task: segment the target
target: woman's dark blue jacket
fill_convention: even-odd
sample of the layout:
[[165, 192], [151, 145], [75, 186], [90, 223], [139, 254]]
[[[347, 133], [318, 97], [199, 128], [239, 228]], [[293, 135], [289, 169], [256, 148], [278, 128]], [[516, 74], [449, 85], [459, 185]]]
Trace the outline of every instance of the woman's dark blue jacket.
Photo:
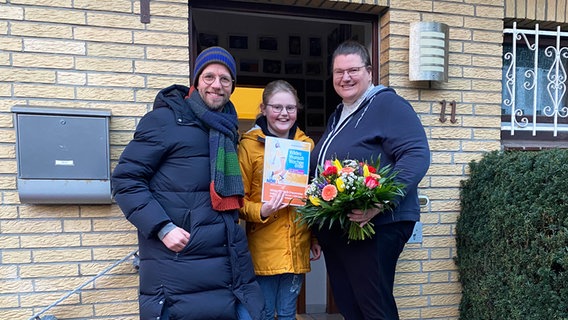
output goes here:
[[[209, 132], [194, 115], [185, 98], [189, 90], [186, 86], [175, 85], [160, 91], [154, 103], [154, 110], [145, 115], [139, 122], [133, 139], [124, 150], [112, 175], [112, 188], [114, 198], [127, 218], [138, 230], [140, 262], [140, 319], [158, 319], [164, 302], [170, 307], [170, 319], [236, 319], [236, 302], [241, 301], [255, 320], [259, 318], [263, 307], [263, 296], [254, 278], [254, 272], [243, 229], [238, 224], [238, 210], [219, 212], [212, 209], [209, 188], [210, 179]], [[190, 233], [190, 239], [185, 249], [178, 253], [168, 250], [156, 234], [170, 221]]]

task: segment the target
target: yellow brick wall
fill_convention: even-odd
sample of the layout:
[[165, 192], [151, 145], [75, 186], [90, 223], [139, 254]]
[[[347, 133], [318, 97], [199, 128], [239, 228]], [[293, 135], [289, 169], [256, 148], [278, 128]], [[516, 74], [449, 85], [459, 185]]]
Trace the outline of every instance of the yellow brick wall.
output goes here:
[[[15, 137], [11, 109], [15, 105], [108, 109], [113, 113], [110, 122], [111, 160], [113, 166], [130, 139], [137, 122], [149, 109], [157, 91], [173, 83], [188, 84], [189, 70], [188, 36], [187, 32], [188, 0], [151, 0], [151, 24], [140, 24], [138, 0], [0, 0], [0, 319], [26, 319], [137, 248], [135, 231], [115, 205], [24, 205], [19, 203], [16, 184]], [[505, 6], [504, 1], [482, 0], [432, 1], [423, 0], [345, 1], [338, 2], [391, 5], [381, 18], [380, 48], [381, 82], [393, 87], [413, 104], [425, 127], [432, 151], [432, 163], [419, 191], [430, 198], [430, 205], [423, 209], [424, 236], [422, 244], [409, 244], [403, 253], [398, 268], [395, 291], [402, 319], [457, 319], [461, 288], [453, 258], [455, 254], [455, 224], [459, 211], [459, 182], [467, 178], [469, 161], [480, 158], [485, 151], [500, 149], [501, 50], [503, 21]], [[130, 261], [122, 264], [49, 312], [60, 318], [137, 319], [137, 274]], [[408, 42], [409, 24], [416, 21], [434, 21], [446, 23], [450, 28], [449, 79], [447, 83], [409, 82], [408, 77]], [[439, 122], [440, 103], [443, 99], [457, 102], [457, 123]], [[337, 8], [333, 1], [325, 1], [322, 6]]]
[[[15, 137], [11, 108], [15, 105], [107, 109], [113, 113], [110, 122], [111, 161], [114, 165], [126, 143], [130, 140], [137, 121], [149, 110], [157, 90], [174, 83], [189, 84], [189, 60], [187, 27], [188, 3], [181, 0], [151, 1], [152, 21], [148, 25], [140, 22], [138, 1], [122, 0], [93, 1], [87, 0], [0, 0], [0, 286], [0, 319], [27, 319], [136, 249], [137, 243], [135, 231], [116, 205], [24, 205], [19, 203], [16, 184]], [[138, 274], [129, 259], [95, 281], [87, 284], [80, 294], [74, 294], [48, 313], [63, 318], [138, 319], [137, 302]]]

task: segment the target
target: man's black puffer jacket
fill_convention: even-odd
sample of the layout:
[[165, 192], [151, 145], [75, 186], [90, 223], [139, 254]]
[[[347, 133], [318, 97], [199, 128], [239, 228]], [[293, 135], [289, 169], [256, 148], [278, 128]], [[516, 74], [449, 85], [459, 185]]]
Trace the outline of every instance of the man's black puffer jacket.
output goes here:
[[[185, 98], [190, 89], [177, 84], [163, 90], [158, 94], [154, 103], [154, 110], [145, 115], [139, 122], [133, 139], [124, 150], [112, 175], [112, 188], [114, 198], [127, 218], [138, 230], [140, 262], [140, 319], [155, 319], [160, 316], [163, 303], [167, 303], [171, 312], [170, 319], [236, 319], [235, 306], [238, 301], [242, 302], [254, 319], [260, 318], [263, 306], [262, 292], [254, 279], [254, 272], [243, 229], [238, 224], [238, 212], [234, 210], [219, 212], [212, 209], [209, 191], [210, 176], [209, 131], [194, 115]], [[178, 253], [169, 250], [158, 237], [157, 232], [170, 221], [190, 233], [190, 239], [185, 249]]]

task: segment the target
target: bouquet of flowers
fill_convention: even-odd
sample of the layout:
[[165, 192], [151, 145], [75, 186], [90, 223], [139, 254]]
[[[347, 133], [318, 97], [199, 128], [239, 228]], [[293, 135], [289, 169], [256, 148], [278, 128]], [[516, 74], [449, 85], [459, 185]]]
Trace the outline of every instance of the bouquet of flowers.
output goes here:
[[318, 176], [313, 178], [306, 190], [305, 206], [297, 208], [298, 219], [311, 227], [316, 226], [321, 229], [327, 223], [330, 229], [334, 223], [339, 223], [340, 227], [347, 232], [349, 240], [363, 240], [372, 237], [375, 232], [371, 221], [361, 227], [359, 223], [350, 221], [347, 215], [353, 209], [365, 210], [378, 205], [382, 206], [382, 212], [392, 209], [394, 197], [404, 195], [404, 184], [394, 181], [396, 174], [389, 165], [379, 169], [379, 159], [375, 165], [371, 165], [355, 160], [349, 159], [341, 161], [335, 159], [325, 161], [324, 167], [318, 166]]

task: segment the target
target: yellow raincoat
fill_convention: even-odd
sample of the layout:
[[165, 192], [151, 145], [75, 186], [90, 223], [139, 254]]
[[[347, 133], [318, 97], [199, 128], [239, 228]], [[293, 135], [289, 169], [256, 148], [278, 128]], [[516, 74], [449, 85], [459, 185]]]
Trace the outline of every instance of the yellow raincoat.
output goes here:
[[[240, 218], [246, 221], [246, 233], [256, 275], [264, 276], [291, 273], [298, 274], [310, 272], [310, 259], [311, 233], [305, 224], [300, 225], [296, 220], [296, 214], [295, 207], [289, 206], [276, 212], [265, 220], [260, 216], [263, 171], [264, 163], [264, 140], [265, 136], [260, 127], [256, 126], [242, 135], [238, 149], [238, 155], [243, 179], [245, 195], [243, 208], [240, 209]], [[294, 140], [309, 142], [313, 146], [313, 140], [298, 128], [295, 134]]]

